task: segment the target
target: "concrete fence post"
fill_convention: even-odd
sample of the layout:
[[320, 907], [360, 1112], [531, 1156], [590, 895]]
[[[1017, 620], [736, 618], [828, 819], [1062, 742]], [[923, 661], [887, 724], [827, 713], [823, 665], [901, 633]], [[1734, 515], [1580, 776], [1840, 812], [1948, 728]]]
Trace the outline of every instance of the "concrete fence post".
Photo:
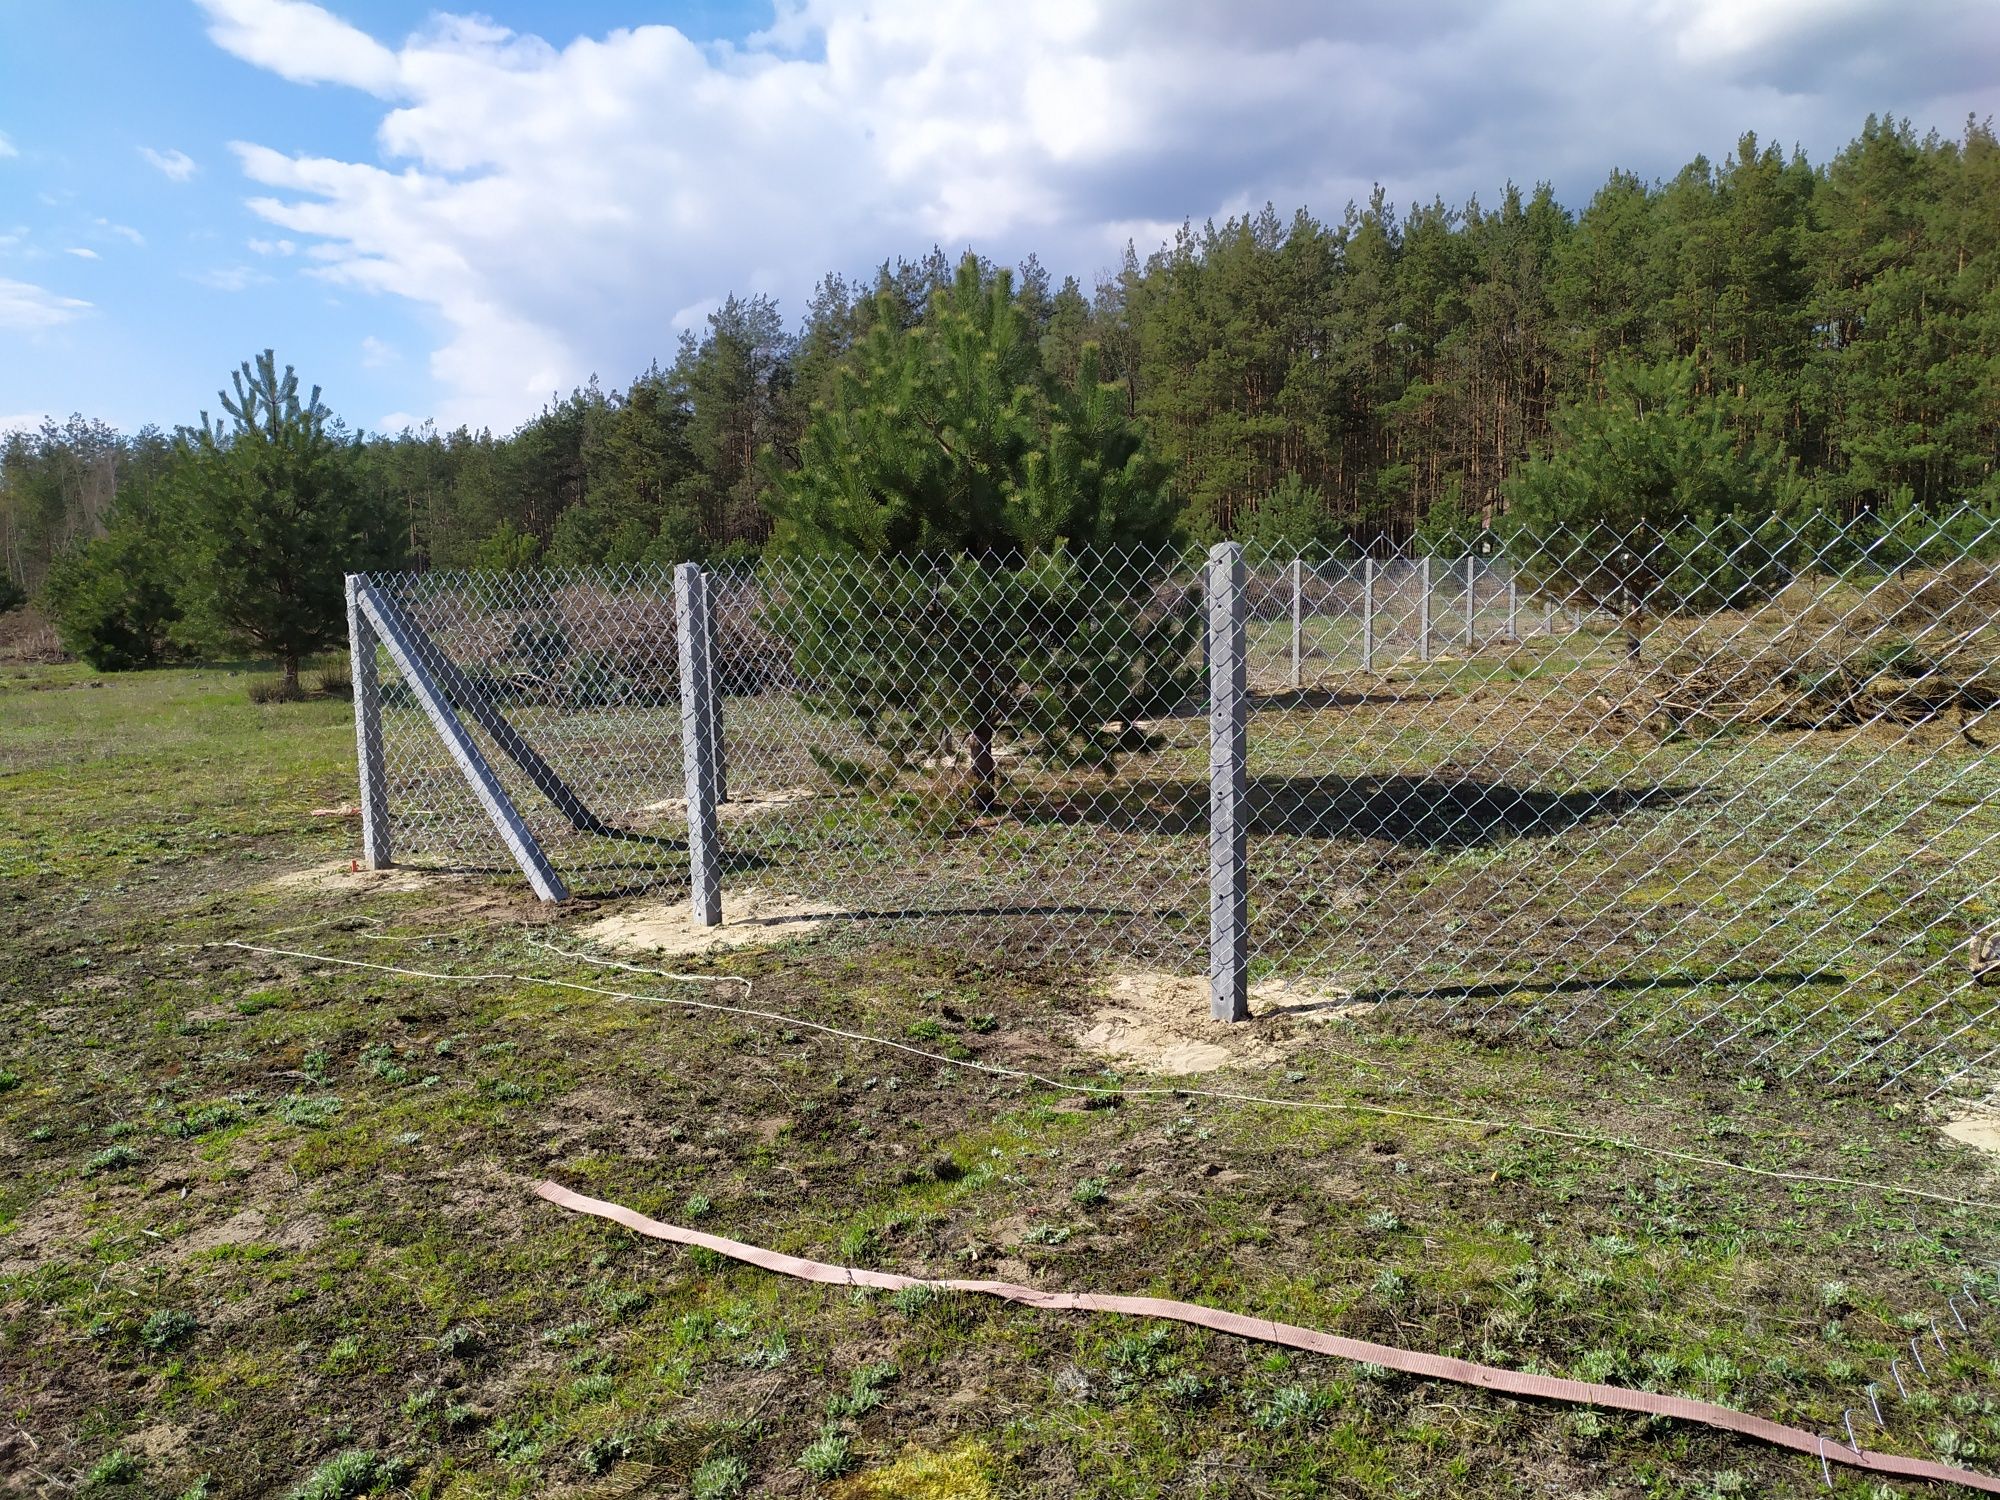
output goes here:
[[1465, 595], [1463, 607], [1466, 647], [1468, 654], [1476, 648], [1477, 594], [1476, 568], [1478, 560], [1469, 552], [1465, 559]]
[[403, 682], [429, 720], [493, 828], [538, 897], [548, 903], [568, 900], [567, 889], [477, 742], [460, 722], [454, 704], [432, 663], [449, 663], [392, 601], [377, 594], [364, 578], [352, 594], [367, 626], [402, 674]]
[[378, 662], [378, 638], [360, 603], [365, 576], [351, 573], [345, 579], [358, 771], [363, 861], [369, 869], [388, 869], [393, 859], [385, 769]]
[[1361, 609], [1361, 635], [1362, 669], [1366, 672], [1374, 671], [1375, 639], [1374, 629], [1376, 568], [1374, 560], [1370, 557], [1363, 560], [1363, 585]]
[[1302, 688], [1303, 559], [1295, 558], [1291, 565], [1291, 661], [1290, 684], [1294, 692]]
[[721, 924], [720, 856], [713, 733], [717, 722], [713, 699], [711, 632], [712, 624], [705, 578], [698, 565], [686, 562], [675, 567], [675, 586], [681, 703], [680, 710], [686, 800], [692, 912], [698, 925], [713, 927]]
[[1518, 584], [1510, 569], [1507, 583], [1506, 602], [1507, 616], [1506, 635], [1509, 640], [1518, 640]]
[[1210, 885], [1209, 975], [1212, 1017], [1221, 1021], [1248, 1020], [1248, 918], [1247, 723], [1248, 711], [1244, 571], [1241, 546], [1223, 542], [1210, 550], [1207, 567], [1206, 608], [1209, 641], [1210, 777], [1209, 859]]
[[1419, 661], [1428, 662], [1431, 656], [1432, 589], [1432, 565], [1430, 556], [1426, 554], [1421, 560], [1419, 594]]
[[702, 593], [707, 616], [706, 636], [708, 657], [707, 681], [709, 688], [706, 699], [708, 707], [707, 741], [711, 757], [715, 802], [719, 806], [728, 801], [727, 761], [722, 716], [722, 706], [725, 693], [725, 677], [716, 664], [723, 653], [716, 621], [713, 596], [709, 588], [709, 575], [704, 574]]

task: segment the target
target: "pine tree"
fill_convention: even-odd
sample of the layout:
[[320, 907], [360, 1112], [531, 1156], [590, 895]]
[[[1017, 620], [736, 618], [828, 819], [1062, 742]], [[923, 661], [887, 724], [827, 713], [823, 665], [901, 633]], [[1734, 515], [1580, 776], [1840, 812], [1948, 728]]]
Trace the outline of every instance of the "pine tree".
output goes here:
[[1144, 449], [1116, 385], [1104, 380], [1095, 348], [1081, 350], [1074, 384], [1049, 380], [1006, 271], [993, 272], [969, 256], [917, 326], [903, 326], [891, 287], [801, 441], [801, 467], [784, 478], [777, 545], [815, 559], [787, 572], [774, 627], [791, 645], [818, 708], [851, 720], [899, 766], [963, 747], [973, 806], [994, 804], [996, 737], [1012, 732], [1050, 761], [1104, 766], [1130, 738], [1131, 724], [1179, 686], [1194, 616], [1158, 588], [1156, 549], [1172, 537], [1173, 505], [1162, 468]]
[[1558, 413], [1551, 450], [1525, 463], [1506, 487], [1509, 505], [1503, 528], [1516, 564], [1533, 584], [1615, 610], [1625, 618], [1629, 653], [1636, 657], [1643, 618], [1651, 610], [1746, 591], [1777, 578], [1785, 557], [1749, 539], [1797, 512], [1802, 491], [1774, 444], [1742, 441], [1730, 430], [1740, 402], [1730, 395], [1704, 396], [1693, 359], [1653, 363], [1613, 357], [1603, 368], [1603, 393]]
[[202, 413], [200, 425], [178, 433], [179, 456], [168, 482], [170, 524], [175, 528], [184, 625], [206, 644], [247, 647], [279, 659], [287, 693], [298, 693], [300, 660], [344, 637], [344, 573], [387, 564], [401, 552], [393, 520], [356, 482], [355, 447], [333, 421], [317, 386], [301, 401], [297, 376], [288, 365], [280, 376], [271, 350], [235, 372], [232, 391], [219, 396], [226, 421]]

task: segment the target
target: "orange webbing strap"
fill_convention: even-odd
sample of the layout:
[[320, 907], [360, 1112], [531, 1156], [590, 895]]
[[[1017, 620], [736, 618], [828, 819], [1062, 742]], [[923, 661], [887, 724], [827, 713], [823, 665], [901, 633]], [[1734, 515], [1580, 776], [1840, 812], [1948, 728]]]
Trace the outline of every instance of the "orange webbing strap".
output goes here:
[[922, 1278], [813, 1261], [650, 1219], [622, 1206], [577, 1194], [550, 1181], [536, 1188], [538, 1195], [560, 1207], [605, 1218], [643, 1235], [702, 1249], [766, 1270], [812, 1282], [895, 1291], [918, 1286], [994, 1297], [1042, 1309], [1088, 1311], [1167, 1319], [1249, 1339], [1386, 1367], [1420, 1378], [1445, 1380], [1515, 1395], [1660, 1416], [1707, 1425], [1867, 1472], [1956, 1484], [2000, 1495], [2000, 1479], [1936, 1462], [1874, 1452], [1719, 1405], [1682, 1397], [1517, 1371], [1340, 1336], [1176, 1300], [1138, 1296], [1053, 1292], [1004, 1282]]

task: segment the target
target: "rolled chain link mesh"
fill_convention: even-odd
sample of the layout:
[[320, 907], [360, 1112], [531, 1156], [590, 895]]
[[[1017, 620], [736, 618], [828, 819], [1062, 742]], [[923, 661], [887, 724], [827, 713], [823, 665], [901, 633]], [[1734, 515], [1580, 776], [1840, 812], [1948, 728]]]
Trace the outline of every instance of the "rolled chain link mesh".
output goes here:
[[[1776, 1069], [1963, 1094], [1986, 1090], [2000, 1042], [2000, 937], [1989, 959], [2000, 785], [1986, 725], [2000, 698], [2000, 540], [1993, 519], [1970, 513], [1889, 523], [1739, 524], [1666, 536], [1552, 535], [1508, 548], [1487, 534], [1465, 551], [1320, 561], [1246, 548], [1249, 879], [1253, 997], [1383, 1006], [1485, 1031], [1721, 1053]], [[857, 925], [1018, 951], [1202, 972], [1209, 897], [1209, 728], [1199, 555], [1164, 552], [1056, 559], [1023, 568], [805, 558], [709, 575], [723, 788], [720, 816], [725, 884], [840, 909]], [[575, 895], [686, 895], [688, 878], [673, 586], [664, 567], [582, 572], [384, 575], [370, 581], [574, 794], [567, 811], [473, 724], [522, 816]], [[500, 872], [506, 855], [409, 690], [384, 656], [381, 705], [393, 844], [398, 862]]]

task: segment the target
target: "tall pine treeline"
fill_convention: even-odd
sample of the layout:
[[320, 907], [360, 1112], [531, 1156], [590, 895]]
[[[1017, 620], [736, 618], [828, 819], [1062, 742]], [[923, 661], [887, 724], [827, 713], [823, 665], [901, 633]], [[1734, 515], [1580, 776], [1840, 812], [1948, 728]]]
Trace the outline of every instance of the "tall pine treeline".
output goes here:
[[[1189, 532], [1370, 541], [1492, 516], [1511, 473], [1553, 440], [1555, 413], [1601, 394], [1609, 362], [1691, 362], [1700, 392], [1726, 396], [1735, 437], [1747, 447], [1774, 442], [1819, 504], [1847, 513], [1869, 506], [2000, 500], [2000, 142], [1976, 121], [1955, 140], [1872, 117], [1854, 142], [1820, 167], [1745, 135], [1726, 161], [1698, 159], [1664, 183], [1615, 172], [1578, 213], [1541, 187], [1453, 207], [1438, 200], [1399, 211], [1379, 192], [1333, 221], [1273, 212], [1193, 226], [1143, 260], [1133, 251], [1094, 287], [1053, 279], [1032, 257], [1014, 276], [1018, 306], [1045, 368], [1059, 384], [1073, 383], [1088, 346], [1170, 472]], [[406, 554], [430, 567], [504, 559], [590, 565], [745, 553], [769, 539], [772, 494], [802, 458], [802, 434], [878, 318], [914, 325], [957, 268], [937, 250], [858, 283], [828, 275], [793, 329], [765, 297], [729, 298], [674, 354], [620, 391], [589, 384], [508, 434], [424, 430], [369, 439], [359, 457], [363, 480], [394, 510]], [[118, 484], [152, 481], [162, 457], [157, 434], [124, 441], [83, 421], [10, 437], [0, 451], [0, 560], [14, 582], [33, 592], [56, 554], [102, 526]]]

